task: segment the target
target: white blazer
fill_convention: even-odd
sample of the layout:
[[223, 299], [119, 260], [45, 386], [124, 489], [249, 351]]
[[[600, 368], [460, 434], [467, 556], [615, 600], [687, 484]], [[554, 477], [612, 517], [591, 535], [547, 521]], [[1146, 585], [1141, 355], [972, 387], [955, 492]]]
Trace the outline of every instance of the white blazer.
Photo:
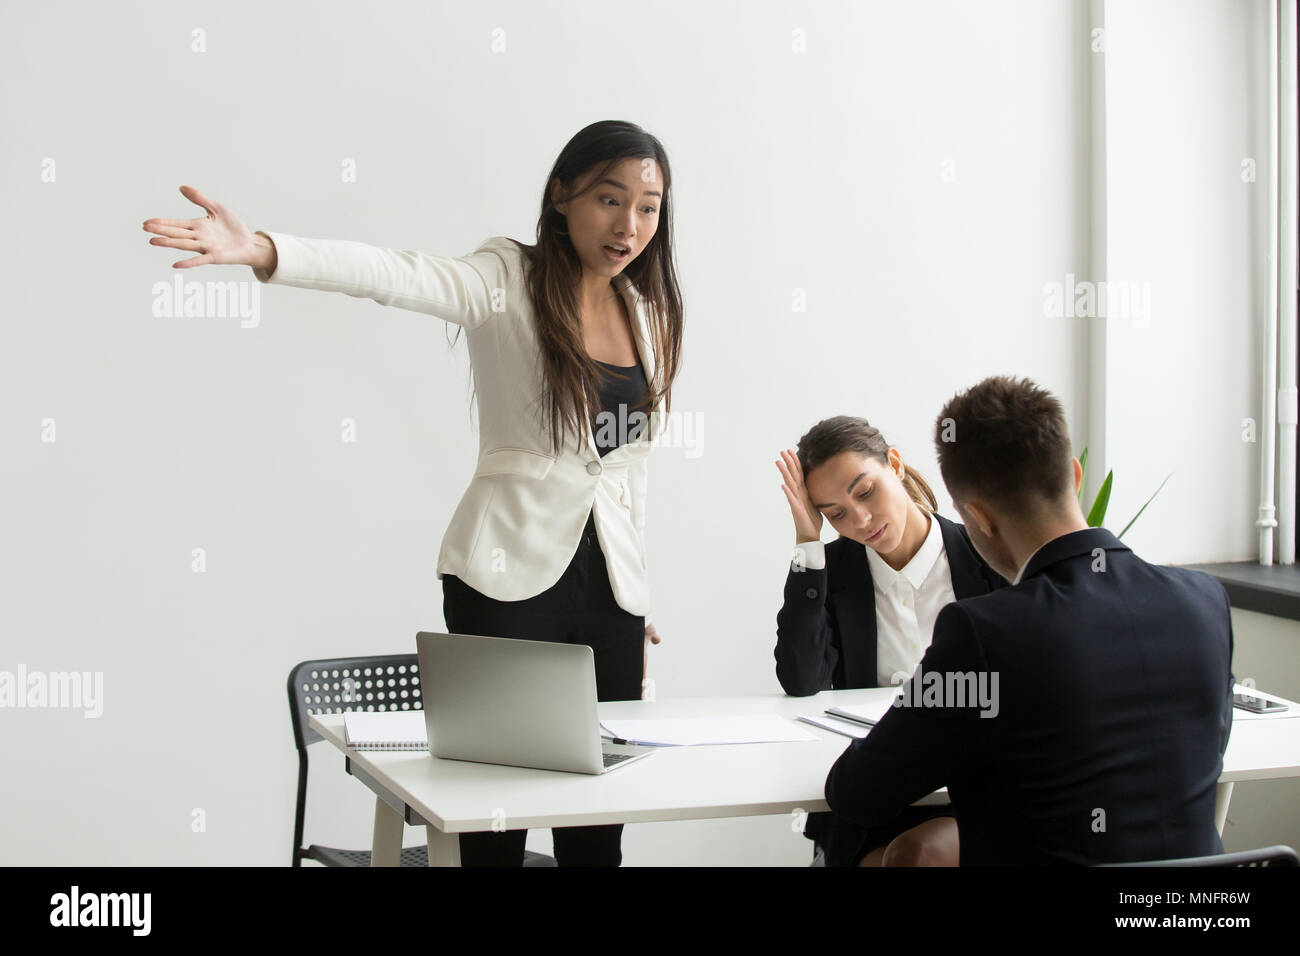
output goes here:
[[[663, 427], [663, 402], [658, 404], [640, 438], [599, 456], [588, 422], [581, 441], [569, 433], [563, 454], [553, 457], [540, 413], [546, 400], [531, 300], [523, 281], [523, 255], [507, 237], [491, 237], [470, 255], [448, 258], [416, 251], [385, 249], [354, 241], [312, 239], [259, 231], [275, 244], [278, 260], [274, 274], [253, 270], [259, 282], [334, 291], [432, 315], [465, 328], [477, 395], [480, 439], [477, 468], [452, 517], [441, 544], [436, 575], [453, 574], [490, 598], [509, 602], [534, 596], [555, 585], [572, 559], [591, 509], [615, 599], [630, 614], [649, 615], [649, 600], [644, 539], [647, 455]], [[642, 301], [630, 279], [619, 273], [613, 282], [627, 304], [637, 351], [648, 381], [653, 380], [655, 362]]]

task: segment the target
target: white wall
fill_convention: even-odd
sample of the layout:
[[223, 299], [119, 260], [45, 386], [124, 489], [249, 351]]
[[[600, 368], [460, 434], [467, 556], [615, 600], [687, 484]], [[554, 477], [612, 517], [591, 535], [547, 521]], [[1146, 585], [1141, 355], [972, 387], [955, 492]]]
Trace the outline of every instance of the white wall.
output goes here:
[[[44, 5], [0, 12], [0, 72], [7, 133], [0, 197], [17, 226], [0, 234], [12, 316], [0, 334], [0, 424], [8, 444], [0, 576], [9, 583], [0, 667], [104, 672], [104, 715], [93, 721], [63, 710], [0, 712], [9, 760], [0, 781], [0, 856], [10, 863], [281, 864], [288, 860], [295, 769], [283, 687], [290, 666], [306, 658], [411, 650], [415, 631], [444, 626], [433, 560], [475, 458], [465, 353], [436, 319], [325, 293], [261, 287], [262, 323], [152, 317], [152, 288], [181, 254], [149, 247], [140, 220], [193, 214], [175, 187], [188, 182], [235, 208], [253, 227], [461, 255], [490, 234], [531, 238], [545, 174], [568, 136], [598, 118], [631, 118], [663, 139], [674, 165], [678, 254], [687, 306], [685, 365], [673, 406], [704, 421], [702, 455], [661, 447], [652, 459], [648, 539], [656, 623], [666, 641], [650, 655], [658, 697], [774, 693], [773, 632], [792, 534], [774, 458], [818, 418], [846, 412], [870, 417], [942, 493], [931, 445], [932, 420], [946, 398], [990, 373], [1029, 375], [1059, 394], [1085, 443], [1087, 322], [1044, 317], [1042, 285], [1089, 268], [1090, 17], [1085, 3], [861, 3], [649, 4], [227, 4], [196, 12], [167, 3]], [[1259, 139], [1240, 115], [1259, 110], [1261, 90], [1229, 80], [1251, 63], [1258, 4], [1179, 4], [1156, 17], [1115, 14], [1136, 43], [1148, 43], [1174, 19], [1202, 55], [1164, 64], [1168, 99], [1213, 88], [1194, 143], [1161, 165], [1156, 223], [1135, 209], [1122, 230], [1148, 230], [1116, 263], [1175, 286], [1186, 267], [1211, 295], [1157, 300], [1194, 317], [1196, 336], [1165, 312], [1146, 331], [1150, 352], [1178, 348], [1179, 358], [1140, 376], [1115, 359], [1109, 410], [1118, 515], [1183, 446], [1150, 448], [1122, 428], [1121, 401], [1184, 398], [1234, 421], [1253, 409], [1257, 371], [1247, 305], [1260, 211], [1219, 175]], [[1254, 485], [1248, 451], [1225, 457], [1226, 432], [1180, 421], [1174, 431], [1197, 452], [1133, 532], [1133, 545], [1154, 560], [1230, 559], [1248, 545]], [[628, 827], [626, 863], [804, 863], [811, 847], [780, 817]], [[332, 752], [315, 751], [308, 840], [368, 846], [372, 800]], [[1175, 118], [1119, 112], [1110, 133], [1169, 149]], [[1119, 197], [1138, 191], [1140, 144], [1117, 152], [1109, 170]], [[219, 267], [185, 276], [253, 283], [248, 269]], [[339, 442], [343, 417], [357, 419], [359, 442]], [[345, 156], [358, 161], [357, 183], [338, 181]], [[207, 573], [190, 571], [194, 547], [207, 549]], [[193, 28], [206, 29], [207, 53], [190, 52]], [[1184, 189], [1193, 213], [1167, 221]], [[45, 418], [57, 420], [57, 443], [39, 440]], [[493, 29], [505, 30], [506, 53], [489, 52]], [[57, 161], [57, 182], [39, 180], [45, 158]], [[1217, 321], [1228, 303], [1242, 308], [1235, 325]], [[793, 290], [806, 290], [808, 312], [792, 312]], [[206, 811], [206, 832], [191, 832], [193, 808]], [[791, 52], [793, 30], [805, 31], [807, 52]]]
[[[1107, 264], [1110, 278], [1150, 284], [1150, 322], [1108, 321], [1104, 390], [1108, 465], [1117, 471], [1110, 512], [1118, 531], [1170, 472], [1169, 483], [1124, 540], [1151, 560], [1174, 563], [1251, 560], [1257, 556], [1258, 442], [1243, 441], [1243, 418], [1259, 423], [1261, 332], [1263, 325], [1269, 162], [1267, 133], [1267, 0], [1114, 0], [1106, 3]], [[1243, 161], [1255, 162], [1254, 182], [1243, 181]]]

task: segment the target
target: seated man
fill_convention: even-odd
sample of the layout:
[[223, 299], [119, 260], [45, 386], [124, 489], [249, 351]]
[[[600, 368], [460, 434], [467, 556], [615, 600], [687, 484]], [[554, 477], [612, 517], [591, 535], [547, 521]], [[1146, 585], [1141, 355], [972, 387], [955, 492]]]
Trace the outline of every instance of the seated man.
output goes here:
[[879, 825], [936, 788], [947, 786], [957, 821], [961, 865], [1086, 864], [1195, 856], [1223, 852], [1215, 821], [1216, 790], [1232, 720], [1232, 633], [1226, 593], [1209, 574], [1147, 564], [1107, 530], [1087, 527], [1076, 497], [1082, 471], [1073, 455], [1062, 408], [1055, 398], [1029, 381], [995, 376], [954, 397], [938, 416], [936, 442], [941, 474], [977, 552], [1013, 586], [949, 603], [936, 618], [932, 642], [898, 702], [865, 738], [853, 742], [833, 765], [824, 790], [832, 812], [866, 827]]

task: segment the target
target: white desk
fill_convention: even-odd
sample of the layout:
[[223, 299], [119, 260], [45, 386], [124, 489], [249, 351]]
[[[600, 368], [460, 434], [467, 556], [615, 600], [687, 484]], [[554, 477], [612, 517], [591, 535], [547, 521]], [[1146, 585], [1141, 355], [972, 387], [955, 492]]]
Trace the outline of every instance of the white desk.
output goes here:
[[[377, 793], [371, 865], [398, 866], [404, 824], [426, 826], [430, 865], [459, 865], [459, 832], [510, 829], [715, 818], [828, 810], [823, 788], [830, 768], [851, 739], [801, 722], [817, 741], [701, 747], [656, 748], [652, 756], [602, 775], [576, 774], [431, 758], [427, 752], [354, 751], [344, 746], [342, 714], [311, 715], [310, 726], [349, 757], [350, 772]], [[896, 692], [892, 687], [824, 692], [799, 699], [781, 694], [731, 698], [696, 698], [600, 703], [601, 719], [777, 713], [792, 719], [799, 714], [818, 714], [831, 705], [883, 702]], [[1233, 781], [1300, 776], [1300, 719], [1235, 721], [1220, 780], [1216, 818], [1221, 832]], [[917, 803], [945, 803], [947, 794], [940, 790]]]

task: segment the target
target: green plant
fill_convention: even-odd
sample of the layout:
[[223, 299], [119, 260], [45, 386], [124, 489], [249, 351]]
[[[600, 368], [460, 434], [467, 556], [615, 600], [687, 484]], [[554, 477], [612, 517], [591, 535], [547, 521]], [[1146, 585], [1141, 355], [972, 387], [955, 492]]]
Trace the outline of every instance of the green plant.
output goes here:
[[[1110, 470], [1103, 482], [1092, 505], [1087, 512], [1087, 522], [1090, 527], [1101, 527], [1104, 520], [1111, 492], [1113, 480], [1113, 470]], [[1119, 533], [1117, 537], [1122, 538], [1163, 488], [1172, 475], [1171, 472]], [[1088, 450], [1086, 445], [1078, 458], [1086, 481]], [[1081, 481], [1078, 494], [1079, 504], [1083, 506], [1083, 493], [1084, 481]]]

